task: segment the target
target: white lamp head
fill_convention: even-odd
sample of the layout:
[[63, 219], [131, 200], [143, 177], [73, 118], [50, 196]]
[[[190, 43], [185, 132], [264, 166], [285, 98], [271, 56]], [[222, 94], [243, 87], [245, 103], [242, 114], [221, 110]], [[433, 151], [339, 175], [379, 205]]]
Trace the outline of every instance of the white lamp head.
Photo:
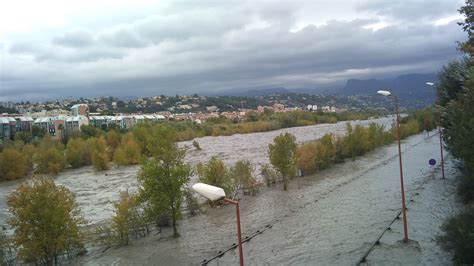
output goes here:
[[222, 188], [202, 183], [197, 183], [192, 186], [193, 190], [212, 201], [218, 200], [223, 198], [226, 196], [224, 191]]
[[434, 83], [432, 82], [426, 82], [426, 85], [433, 86], [434, 86]]
[[390, 91], [380, 90], [376, 92], [379, 94], [385, 96], [391, 96], [391, 92]]

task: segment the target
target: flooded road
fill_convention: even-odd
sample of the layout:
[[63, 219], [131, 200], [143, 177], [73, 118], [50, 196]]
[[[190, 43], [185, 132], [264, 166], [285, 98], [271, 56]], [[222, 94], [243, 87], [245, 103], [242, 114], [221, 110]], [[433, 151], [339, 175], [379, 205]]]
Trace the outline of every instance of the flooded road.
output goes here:
[[[295, 265], [354, 265], [364, 256], [378, 237], [385, 232], [380, 245], [371, 250], [367, 258], [368, 264], [424, 264], [437, 265], [450, 263], [450, 255], [440, 249], [435, 240], [442, 222], [460, 208], [456, 200], [453, 160], [448, 155], [446, 162], [447, 179], [442, 180], [439, 167], [428, 166], [428, 160], [434, 158], [439, 162], [439, 144], [437, 136], [428, 138], [422, 134], [406, 139], [402, 145], [403, 153], [409, 234], [412, 241], [409, 246], [397, 242], [403, 238], [399, 219], [392, 226], [391, 230], [385, 231], [401, 210], [397, 147], [393, 145], [381, 148], [362, 158], [337, 165], [332, 168], [290, 183], [289, 191], [283, 191], [281, 186], [266, 189], [257, 196], [244, 197], [241, 201], [241, 218], [243, 237], [262, 232], [243, 245], [246, 264], [253, 265]], [[180, 238], [170, 238], [171, 230], [166, 230], [135, 241], [132, 246], [113, 248], [105, 252], [93, 251], [78, 260], [79, 264], [126, 265], [132, 264], [149, 265], [171, 265], [198, 264], [222, 254], [219, 258], [211, 260], [209, 265], [237, 265], [239, 258], [237, 248], [223, 254], [219, 253], [236, 243], [235, 210], [232, 205], [214, 209], [208, 209], [206, 214], [179, 221]]]
[[[305, 142], [317, 139], [328, 133], [339, 134], [345, 134], [346, 122], [339, 122], [335, 124], [323, 124], [311, 126], [290, 128], [267, 132], [246, 134], [237, 134], [230, 136], [209, 137], [197, 138], [202, 150], [192, 149], [192, 141], [179, 142], [179, 147], [191, 147], [186, 155], [185, 162], [195, 165], [199, 162], [207, 162], [212, 156], [216, 156], [229, 165], [244, 159], [250, 160], [256, 167], [255, 176], [260, 179], [260, 165], [269, 161], [267, 153], [268, 145], [275, 137], [284, 132], [288, 132], [294, 135], [299, 143]], [[93, 167], [89, 166], [78, 169], [63, 171], [55, 178], [55, 182], [66, 187], [75, 193], [77, 202], [85, 218], [92, 223], [99, 223], [108, 220], [113, 214], [113, 201], [118, 200], [120, 191], [128, 190], [137, 191], [137, 183], [136, 176], [141, 166], [122, 167], [100, 172], [94, 172]], [[0, 183], [0, 225], [5, 224], [8, 214], [6, 203], [6, 197], [20, 185], [26, 179]], [[389, 129], [394, 118], [389, 117], [371, 120], [352, 121], [353, 125], [359, 124], [366, 125], [372, 122], [385, 125]], [[191, 183], [195, 183], [196, 177], [193, 177]]]

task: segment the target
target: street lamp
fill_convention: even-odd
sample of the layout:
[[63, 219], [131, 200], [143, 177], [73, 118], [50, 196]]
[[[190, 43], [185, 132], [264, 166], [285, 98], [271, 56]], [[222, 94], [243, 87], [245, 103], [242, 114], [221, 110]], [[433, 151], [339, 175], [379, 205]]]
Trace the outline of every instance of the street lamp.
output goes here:
[[221, 199], [228, 203], [234, 204], [236, 206], [237, 226], [238, 243], [239, 249], [240, 265], [242, 266], [244, 265], [242, 243], [241, 231], [240, 220], [240, 209], [239, 202], [231, 199], [226, 198], [225, 192], [222, 188], [202, 183], [197, 183], [192, 186], [193, 190], [210, 200], [215, 201]]
[[[445, 176], [444, 163], [443, 148], [442, 139], [441, 120], [441, 109], [439, 105], [434, 105], [437, 107], [438, 111], [438, 119], [439, 119], [438, 123], [438, 127], [440, 144], [441, 163], [442, 171], [442, 177], [444, 180]], [[434, 82], [426, 82], [426, 84], [430, 86], [434, 86], [435, 85]]]
[[399, 109], [398, 96], [394, 95], [389, 91], [381, 90], [377, 91], [377, 93], [383, 96], [389, 97], [390, 95], [394, 100], [396, 116], [397, 137], [398, 143], [399, 164], [400, 172], [400, 182], [401, 186], [402, 206], [403, 219], [404, 233], [404, 242], [407, 243], [408, 241], [408, 233], [407, 226], [406, 211], [405, 202], [404, 183], [403, 173], [402, 158], [401, 148], [400, 137], [400, 132]]

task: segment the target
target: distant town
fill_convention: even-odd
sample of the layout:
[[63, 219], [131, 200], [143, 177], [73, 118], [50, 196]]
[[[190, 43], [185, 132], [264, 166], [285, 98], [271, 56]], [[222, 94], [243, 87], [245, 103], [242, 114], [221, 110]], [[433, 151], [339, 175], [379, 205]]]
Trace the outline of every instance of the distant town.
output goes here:
[[125, 101], [112, 97], [104, 97], [93, 99], [68, 99], [35, 103], [27, 102], [0, 102], [1, 111], [0, 118], [0, 139], [13, 138], [16, 132], [31, 132], [34, 124], [56, 139], [60, 139], [80, 129], [82, 125], [91, 125], [104, 129], [113, 124], [120, 129], [128, 129], [139, 123], [150, 121], [186, 120], [201, 123], [213, 117], [223, 117], [236, 121], [242, 121], [248, 112], [253, 111], [261, 114], [266, 110], [276, 112], [308, 111], [315, 112], [330, 112], [359, 111], [376, 108], [384, 110], [391, 107], [381, 100], [377, 101], [361, 96], [338, 96], [295, 94], [278, 94], [263, 96], [247, 97], [225, 96], [200, 96], [195, 94], [191, 96], [154, 96]]

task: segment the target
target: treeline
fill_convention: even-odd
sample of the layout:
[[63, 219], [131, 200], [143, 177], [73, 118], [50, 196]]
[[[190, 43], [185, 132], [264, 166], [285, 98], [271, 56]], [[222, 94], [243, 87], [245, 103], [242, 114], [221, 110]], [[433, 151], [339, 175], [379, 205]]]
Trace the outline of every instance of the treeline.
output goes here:
[[448, 220], [443, 226], [444, 234], [438, 239], [445, 249], [454, 253], [453, 260], [455, 264], [464, 265], [474, 264], [474, 119], [474, 34], [474, 1], [466, 0], [465, 5], [459, 11], [465, 18], [464, 22], [459, 23], [468, 35], [468, 39], [459, 46], [460, 50], [465, 53], [466, 57], [462, 59], [452, 61], [438, 73], [439, 83], [437, 87], [438, 97], [438, 102], [440, 106], [444, 140], [447, 148], [450, 152], [460, 162], [458, 165], [461, 174], [458, 191], [466, 207], [457, 215]]
[[[150, 157], [149, 143], [154, 130], [163, 123], [151, 124], [142, 123], [129, 130], [121, 130], [113, 126], [102, 129], [90, 125], [81, 127], [81, 131], [75, 132], [60, 141], [54, 140], [39, 127], [34, 127], [32, 133], [21, 132], [16, 135], [14, 141], [6, 140], [2, 142], [0, 157], [0, 180], [12, 180], [27, 176], [32, 173], [55, 175], [67, 168], [77, 168], [92, 165], [96, 171], [108, 170], [112, 165], [121, 166], [138, 164], [145, 158]], [[268, 109], [264, 113], [250, 112], [247, 116], [247, 120], [241, 123], [224, 117], [212, 118], [201, 124], [190, 122], [171, 121], [164, 123], [169, 126], [174, 129], [174, 140], [179, 141], [190, 140], [198, 137], [227, 135], [269, 131], [289, 127], [309, 125], [320, 123], [334, 123], [341, 120], [356, 119], [366, 119], [375, 113], [315, 113], [299, 111], [294, 112], [276, 113]]]
[[206, 123], [199, 124], [191, 122], [176, 122], [172, 124], [175, 128], [177, 132], [177, 140], [182, 141], [205, 136], [227, 136], [235, 134], [244, 134], [258, 132], [263, 132], [292, 127], [314, 125], [324, 123], [335, 123], [339, 121], [356, 120], [360, 120], [367, 119], [374, 116], [380, 116], [381, 112], [366, 112], [356, 113], [352, 112], [332, 113], [298, 111], [290, 112], [278, 112], [276, 113], [269, 109], [265, 109], [262, 113], [251, 111], [246, 114], [245, 121], [234, 120], [223, 117], [209, 118]]
[[[286, 182], [287, 178], [293, 176], [296, 170], [300, 170], [302, 174], [310, 174], [330, 167], [347, 159], [353, 159], [379, 147], [391, 143], [397, 139], [396, 129], [395, 125], [387, 131], [384, 126], [372, 123], [367, 128], [360, 125], [353, 127], [349, 121], [346, 126], [346, 134], [343, 136], [338, 136], [331, 134], [327, 134], [318, 140], [306, 143], [299, 146], [296, 145], [296, 139], [291, 134], [285, 133], [275, 138], [274, 143], [269, 145], [269, 151], [270, 161], [275, 170], [268, 166], [262, 167], [262, 175], [268, 185], [272, 184], [279, 180], [283, 180], [285, 191], [287, 186]], [[427, 108], [410, 113], [407, 117], [400, 118], [400, 133], [401, 139], [425, 130], [430, 131], [436, 127], [436, 123], [435, 114], [433, 108]]]

